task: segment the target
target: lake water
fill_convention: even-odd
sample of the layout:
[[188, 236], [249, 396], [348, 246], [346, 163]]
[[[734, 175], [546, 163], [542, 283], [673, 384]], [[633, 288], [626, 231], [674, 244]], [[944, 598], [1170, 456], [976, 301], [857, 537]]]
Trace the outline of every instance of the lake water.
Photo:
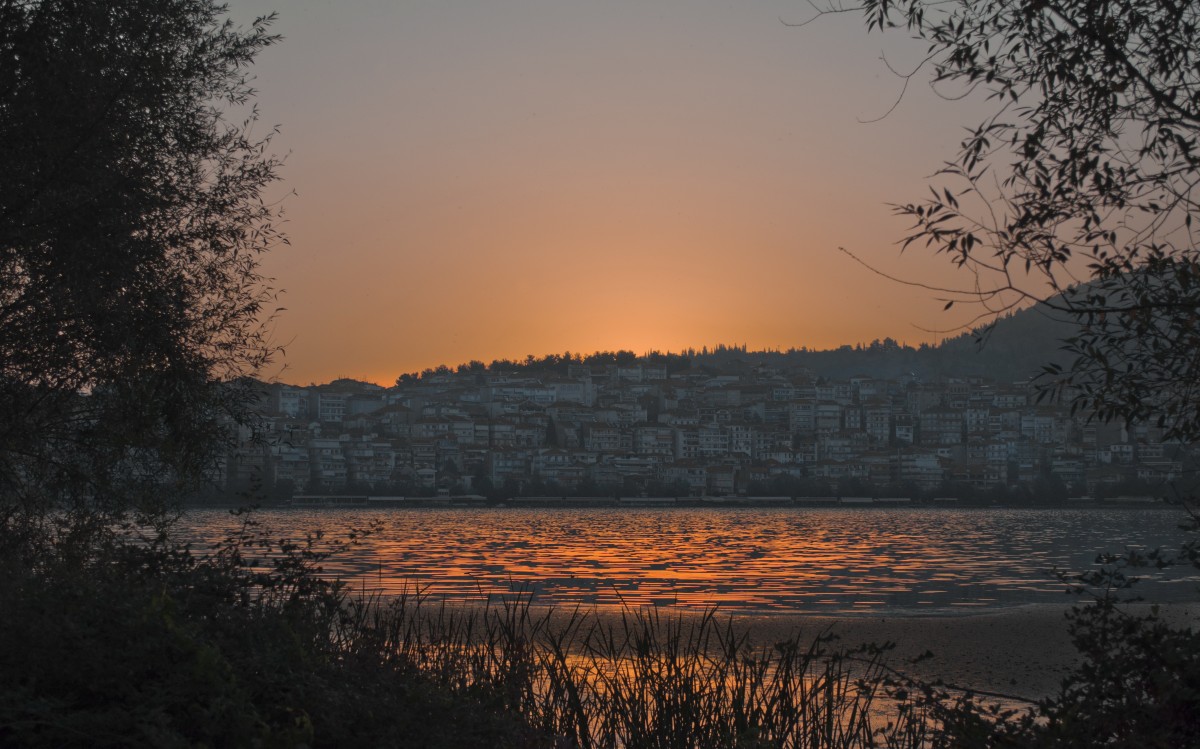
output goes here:
[[[259, 510], [255, 518], [278, 535], [295, 538], [320, 530], [327, 539], [346, 538], [353, 529], [375, 525], [375, 531], [326, 563], [325, 569], [360, 588], [396, 593], [417, 585], [431, 595], [466, 601], [522, 589], [532, 591], [535, 602], [572, 606], [667, 605], [698, 610], [718, 604], [726, 612], [920, 615], [1070, 601], [1052, 571], [1087, 569], [1100, 551], [1177, 545], [1185, 536], [1178, 528], [1184, 514], [1178, 509], [748, 509], [528, 509], [375, 509]], [[201, 543], [216, 541], [238, 524], [226, 511], [198, 510], [184, 517], [184, 530]], [[1194, 599], [1199, 581], [1191, 569], [1169, 580], [1138, 585], [1146, 599], [1158, 601]]]

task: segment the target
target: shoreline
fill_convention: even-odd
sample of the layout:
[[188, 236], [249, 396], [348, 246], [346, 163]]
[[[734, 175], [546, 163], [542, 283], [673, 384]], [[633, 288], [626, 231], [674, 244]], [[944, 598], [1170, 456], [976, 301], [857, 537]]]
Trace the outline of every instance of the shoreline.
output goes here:
[[[851, 647], [867, 643], [894, 644], [887, 657], [888, 664], [899, 672], [924, 681], [941, 682], [953, 687], [1005, 694], [1033, 701], [1054, 694], [1078, 659], [1070, 638], [1066, 616], [1071, 606], [1055, 604], [1028, 604], [996, 611], [940, 614], [864, 616], [830, 616], [822, 615], [773, 618], [754, 616], [742, 618], [754, 637], [780, 635], [789, 630], [817, 627], [837, 636], [842, 644]], [[930, 652], [932, 657], [920, 658]]]
[[[715, 611], [714, 621], [723, 628], [729, 621], [737, 632], [748, 634], [751, 646], [760, 647], [795, 638], [803, 642], [827, 633], [836, 636], [836, 645], [852, 648], [866, 644], [893, 645], [884, 660], [895, 672], [929, 683], [941, 683], [948, 687], [1010, 696], [1009, 705], [1019, 707], [1022, 701], [1031, 703], [1059, 692], [1063, 678], [1080, 662], [1069, 633], [1067, 615], [1072, 605], [1032, 603], [996, 610], [941, 613], [923, 612], [916, 616], [903, 612], [868, 615], [834, 615], [822, 613], [756, 613]], [[1200, 627], [1200, 604], [1161, 604], [1161, 616], [1173, 625]], [[698, 611], [665, 607], [652, 610], [665, 621], [698, 621], [704, 614]], [[600, 625], [616, 623], [625, 611], [614, 608], [580, 608], [579, 613], [590, 616]], [[533, 605], [529, 612], [536, 617], [552, 610], [559, 618], [575, 610]], [[1129, 604], [1136, 609], [1148, 610], [1150, 604]]]
[[[993, 611], [911, 615], [906, 613], [877, 616], [781, 615], [749, 615], [733, 618], [748, 628], [754, 639], [786, 636], [790, 633], [815, 634], [813, 627], [836, 634], [842, 644], [852, 647], [861, 644], [890, 642], [895, 644], [887, 659], [893, 669], [926, 681], [940, 681], [955, 687], [1006, 694], [1034, 701], [1057, 693], [1063, 679], [1080, 660], [1069, 635], [1067, 615], [1073, 605], [1033, 603]], [[1177, 626], [1200, 626], [1200, 604], [1160, 604], [1162, 618]], [[1129, 604], [1134, 611], [1148, 611], [1150, 604]], [[934, 657], [912, 662], [928, 650]]]
[[[736, 630], [748, 633], [751, 644], [758, 647], [794, 638], [804, 641], [826, 633], [836, 636], [836, 644], [849, 648], [869, 644], [894, 646], [886, 656], [887, 665], [898, 672], [923, 681], [940, 682], [953, 687], [999, 693], [1032, 701], [1054, 694], [1077, 659], [1067, 628], [1066, 614], [1071, 606], [1054, 604], [1027, 604], [1005, 609], [982, 612], [902, 614], [842, 615], [774, 612], [758, 613], [716, 611], [715, 620], [723, 626], [731, 621]], [[699, 612], [663, 608], [658, 613], [669, 620], [680, 614], [685, 620], [702, 616]], [[594, 612], [599, 622], [611, 622], [621, 615], [619, 610], [599, 610]], [[917, 660], [928, 651], [933, 656]]]
[[455, 502], [453, 498], [424, 497], [412, 498], [369, 497], [365, 495], [338, 495], [337, 501], [318, 503], [283, 501], [226, 499], [214, 500], [187, 500], [180, 503], [180, 509], [188, 512], [209, 510], [308, 511], [340, 511], [473, 510], [512, 510], [519, 511], [542, 510], [687, 510], [708, 509], [731, 510], [859, 510], [868, 512], [904, 510], [1179, 510], [1179, 504], [1165, 499], [1120, 498], [1100, 500], [1051, 500], [1022, 503], [970, 501], [947, 503], [917, 501], [898, 503], [881, 500], [866, 502], [809, 502], [799, 498], [783, 502], [756, 503], [747, 501], [706, 502], [672, 498], [642, 500], [624, 503], [617, 499], [591, 502], [529, 503], [517, 498], [511, 500]]

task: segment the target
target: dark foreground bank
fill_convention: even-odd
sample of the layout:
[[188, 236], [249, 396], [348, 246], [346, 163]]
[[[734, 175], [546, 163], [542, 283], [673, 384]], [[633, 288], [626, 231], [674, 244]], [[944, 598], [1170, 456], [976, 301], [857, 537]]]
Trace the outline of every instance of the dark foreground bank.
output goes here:
[[[540, 610], [519, 596], [480, 607], [453, 606], [417, 596], [355, 599], [320, 574], [325, 554], [310, 543], [274, 542], [249, 525], [203, 558], [162, 538], [106, 543], [78, 556], [66, 545], [34, 563], [3, 557], [0, 671], [0, 746], [190, 746], [635, 747], [786, 747], [1091, 746], [1098, 737], [1122, 737], [1114, 746], [1183, 746], [1199, 735], [1200, 648], [1187, 610], [1179, 609], [1183, 628], [1161, 632], [1122, 616], [1076, 617], [1069, 631], [1061, 608], [1029, 607], [976, 616], [902, 618], [726, 617], [716, 612], [676, 614], [660, 609], [610, 611]], [[1046, 699], [1025, 714], [995, 713], [970, 689]], [[936, 657], [909, 663], [928, 648]]]
[[37, 568], [5, 563], [0, 572], [0, 745], [28, 747], [184, 747], [207, 746], [313, 747], [327, 746], [494, 747], [543, 747], [551, 743], [488, 690], [455, 690], [386, 650], [375, 631], [350, 617], [343, 595], [310, 573], [312, 560], [298, 547], [267, 572], [253, 569], [253, 549], [228, 547], [223, 554], [198, 559], [177, 546], [119, 545], [76, 560], [65, 554], [43, 558]]

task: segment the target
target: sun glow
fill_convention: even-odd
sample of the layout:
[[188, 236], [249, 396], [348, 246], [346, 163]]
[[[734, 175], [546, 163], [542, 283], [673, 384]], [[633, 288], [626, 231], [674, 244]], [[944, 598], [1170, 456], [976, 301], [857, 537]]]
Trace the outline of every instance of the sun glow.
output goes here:
[[[943, 260], [913, 254], [900, 261], [895, 242], [906, 230], [885, 204], [911, 198], [959, 140], [963, 106], [916, 90], [883, 123], [863, 124], [893, 100], [899, 89], [878, 60], [880, 40], [865, 36], [857, 19], [834, 19], [820, 30], [789, 28], [778, 21], [796, 14], [790, 2], [740, 7], [674, 2], [653, 6], [571, 7], [529, 0], [516, 9], [486, 4], [412, 4], [348, 15], [318, 3], [296, 2], [280, 18], [278, 29], [289, 40], [256, 64], [264, 118], [284, 124], [276, 146], [290, 152], [285, 173], [290, 246], [268, 256], [265, 269], [286, 292], [276, 338], [288, 348], [284, 380], [323, 381], [343, 373], [389, 384], [399, 373], [444, 364], [570, 351], [675, 349], [736, 342], [755, 348], [826, 347], [887, 337], [915, 342], [937, 338], [921, 329], [954, 326], [929, 293], [884, 280], [837, 251], [841, 245], [890, 272], [927, 281], [963, 284]], [[889, 60], [905, 60], [914, 50], [888, 46]], [[252, 12], [268, 0], [246, 0], [234, 12]]]

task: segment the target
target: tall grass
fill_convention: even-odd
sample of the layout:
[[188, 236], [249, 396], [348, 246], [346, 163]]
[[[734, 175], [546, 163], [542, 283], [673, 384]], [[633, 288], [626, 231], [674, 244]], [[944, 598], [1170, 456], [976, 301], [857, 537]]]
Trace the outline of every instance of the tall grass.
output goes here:
[[[323, 695], [329, 687], [293, 690], [283, 704], [312, 718], [314, 744], [338, 743], [371, 723], [371, 735], [407, 735], [414, 730], [411, 720], [392, 728], [387, 720], [414, 713], [410, 702], [424, 695], [450, 695], [435, 705], [460, 705], [462, 732], [437, 731], [430, 746], [511, 746], [562, 749], [673, 748], [705, 749], [775, 747], [782, 749], [949, 746], [940, 730], [948, 725], [937, 704], [898, 680], [885, 661], [887, 646], [845, 647], [827, 632], [756, 643], [750, 631], [712, 609], [699, 614], [627, 607], [614, 613], [539, 607], [527, 591], [486, 599], [478, 604], [451, 604], [414, 588], [392, 598], [366, 592], [351, 596], [346, 585], [326, 577], [321, 562], [349, 546], [316, 533], [301, 542], [280, 541], [246, 517], [241, 527], [199, 560], [184, 551], [188, 571], [183, 588], [193, 590], [199, 570], [224, 582], [232, 608], [255, 614], [287, 614], [290, 630], [309, 642], [311, 653], [293, 662], [284, 658], [278, 668], [313, 683], [363, 685], [356, 692], [338, 693], [310, 708], [311, 694]], [[308, 680], [309, 663], [326, 664], [331, 670]], [[353, 719], [330, 710], [334, 704], [354, 705]]]
[[462, 693], [498, 698], [535, 728], [554, 738], [557, 746], [602, 749], [622, 747], [672, 748], [773, 747], [798, 749], [925, 746], [931, 737], [929, 716], [891, 694], [891, 673], [882, 659], [887, 648], [841, 646], [827, 632], [808, 639], [798, 634], [775, 643], [755, 645], [748, 632], [711, 609], [699, 615], [627, 609], [609, 617], [585, 610], [538, 609], [528, 595], [516, 594], [472, 608], [449, 605], [410, 591], [391, 600], [369, 595], [348, 601], [346, 649], [367, 648], [391, 654], [440, 684]]

